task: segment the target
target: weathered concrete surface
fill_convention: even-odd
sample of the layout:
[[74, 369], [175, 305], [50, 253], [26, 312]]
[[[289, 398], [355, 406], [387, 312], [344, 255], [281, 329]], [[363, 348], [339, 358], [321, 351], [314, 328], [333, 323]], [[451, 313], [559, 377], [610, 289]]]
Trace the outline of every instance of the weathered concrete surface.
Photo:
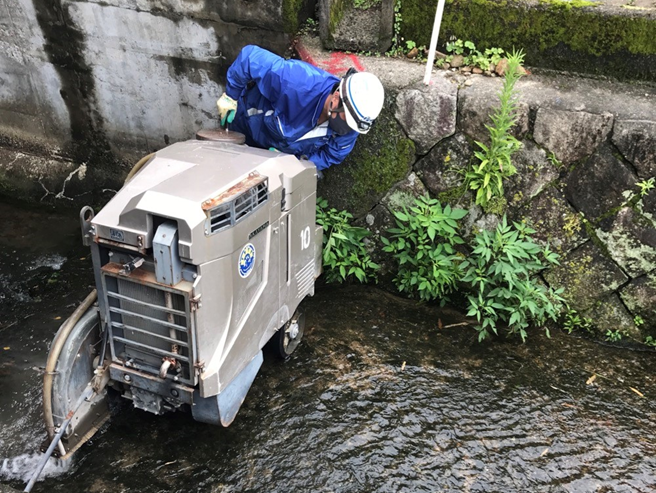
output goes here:
[[121, 162], [130, 161], [172, 142], [189, 138], [200, 128], [216, 126], [216, 99], [222, 93], [224, 72], [244, 44], [255, 43], [282, 54], [288, 47], [290, 27], [302, 21], [312, 9], [313, 1], [286, 2], [259, 0], [239, 3], [214, 1], [192, 2], [181, 0], [94, 1], [46, 0], [0, 0], [0, 145], [26, 147], [45, 156], [54, 153], [95, 167], [114, 168]]
[[436, 144], [441, 140], [455, 133], [457, 105], [457, 87], [453, 80], [447, 78], [442, 73], [438, 73], [428, 86], [421, 83], [400, 91], [396, 99], [396, 106], [395, 117], [401, 124], [405, 132], [415, 142], [417, 154], [425, 154]]
[[318, 0], [318, 7], [320, 35], [323, 46], [328, 49], [334, 49], [356, 51], [368, 51], [385, 52], [391, 47], [393, 34], [394, 0], [371, 0], [367, 2], [361, 2], [360, 7], [350, 0]]

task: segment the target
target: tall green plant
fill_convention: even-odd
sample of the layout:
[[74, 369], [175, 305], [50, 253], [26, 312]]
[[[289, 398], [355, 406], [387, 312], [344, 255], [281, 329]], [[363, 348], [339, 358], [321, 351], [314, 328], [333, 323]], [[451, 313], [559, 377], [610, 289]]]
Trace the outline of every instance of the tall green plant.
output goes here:
[[388, 230], [392, 240], [382, 237], [385, 252], [392, 253], [399, 265], [397, 275], [394, 281], [399, 291], [404, 292], [411, 296], [416, 296], [425, 301], [441, 298], [453, 291], [459, 276], [458, 265], [460, 261], [453, 246], [464, 243], [457, 233], [458, 221], [468, 213], [464, 209], [453, 209], [447, 204], [444, 208], [438, 200], [423, 196], [416, 199], [413, 207], [395, 212], [397, 227]]
[[479, 342], [483, 340], [493, 331], [497, 335], [499, 323], [507, 324], [508, 334], [519, 334], [524, 341], [527, 335], [526, 328], [533, 322], [541, 326], [549, 319], [556, 320], [563, 303], [562, 288], [555, 290], [546, 286], [535, 278], [537, 273], [553, 264], [558, 264], [559, 256], [547, 247], [543, 248], [534, 242], [530, 236], [536, 231], [521, 223], [508, 224], [505, 216], [494, 232], [482, 231], [474, 237], [474, 248], [469, 257], [461, 264], [464, 274], [462, 281], [469, 284], [473, 292], [468, 298], [469, 304], [468, 316], [475, 316], [478, 321]]
[[376, 282], [378, 266], [371, 258], [362, 240], [371, 234], [364, 228], [352, 226], [350, 222], [353, 216], [346, 211], [338, 211], [334, 208], [329, 208], [326, 199], [318, 198], [316, 221], [324, 229], [322, 258], [323, 262], [324, 272], [327, 282], [340, 283], [355, 279], [362, 283], [372, 280]]
[[493, 197], [503, 197], [503, 180], [517, 172], [511, 161], [511, 155], [521, 147], [521, 143], [510, 133], [511, 128], [515, 125], [518, 119], [518, 99], [514, 86], [521, 76], [519, 68], [525, 57], [521, 49], [519, 52], [515, 51], [509, 56], [502, 90], [499, 96], [501, 104], [491, 117], [492, 125], [486, 125], [490, 135], [490, 146], [477, 141], [480, 150], [475, 152], [477, 161], [466, 174], [466, 182], [469, 189], [476, 191], [476, 203], [484, 208]]

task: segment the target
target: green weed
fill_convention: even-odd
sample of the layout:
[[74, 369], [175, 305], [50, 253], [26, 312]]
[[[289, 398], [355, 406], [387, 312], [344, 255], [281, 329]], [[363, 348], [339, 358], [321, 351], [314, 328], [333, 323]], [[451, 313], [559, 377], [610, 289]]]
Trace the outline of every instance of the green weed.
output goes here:
[[362, 240], [370, 235], [369, 231], [363, 228], [353, 226], [349, 224], [353, 216], [346, 211], [338, 211], [334, 208], [329, 208], [326, 199], [318, 198], [317, 203], [317, 215], [316, 222], [324, 228], [322, 261], [327, 282], [340, 283], [355, 279], [362, 283], [377, 280], [378, 264], [372, 261], [368, 252]]
[[499, 324], [507, 324], [508, 335], [518, 334], [524, 341], [527, 336], [526, 330], [531, 322], [541, 325], [548, 319], [556, 320], [563, 305], [562, 288], [554, 290], [536, 280], [536, 274], [551, 265], [558, 264], [559, 256], [547, 247], [542, 248], [531, 239], [530, 235], [536, 231], [521, 223], [508, 224], [505, 215], [495, 231], [481, 231], [474, 237], [474, 249], [461, 266], [464, 272], [462, 281], [468, 284], [473, 292], [468, 298], [469, 302], [468, 316], [475, 316], [478, 322], [479, 342], [490, 336], [490, 332], [498, 333]]
[[478, 163], [474, 164], [465, 176], [467, 187], [476, 191], [475, 203], [484, 208], [493, 197], [503, 197], [503, 180], [516, 173], [516, 169], [512, 163], [511, 157], [522, 145], [510, 132], [518, 119], [518, 99], [514, 86], [521, 76], [518, 69], [523, 61], [524, 53], [514, 51], [508, 59], [508, 65], [502, 90], [499, 96], [500, 100], [500, 106], [491, 117], [492, 125], [486, 125], [490, 135], [490, 145], [488, 146], [480, 142], [476, 142], [480, 150], [475, 152]]
[[398, 227], [387, 230], [391, 235], [391, 240], [382, 237], [385, 252], [392, 253], [398, 264], [398, 271], [394, 281], [399, 291], [426, 301], [440, 298], [443, 305], [446, 296], [453, 291], [460, 276], [459, 264], [461, 260], [456, 251], [454, 246], [465, 243], [457, 233], [458, 221], [466, 215], [468, 211], [461, 209], [453, 209], [448, 205], [443, 207], [437, 199], [432, 199], [427, 196], [422, 196], [415, 200], [415, 206], [394, 213]]

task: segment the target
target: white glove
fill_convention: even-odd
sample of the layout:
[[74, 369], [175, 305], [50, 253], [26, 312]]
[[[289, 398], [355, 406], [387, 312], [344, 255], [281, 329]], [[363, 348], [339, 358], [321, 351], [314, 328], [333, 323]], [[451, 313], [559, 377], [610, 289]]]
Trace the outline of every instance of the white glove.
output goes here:
[[222, 128], [225, 127], [226, 123], [232, 123], [235, 117], [237, 108], [237, 101], [231, 98], [224, 92], [217, 102], [217, 105], [219, 113]]

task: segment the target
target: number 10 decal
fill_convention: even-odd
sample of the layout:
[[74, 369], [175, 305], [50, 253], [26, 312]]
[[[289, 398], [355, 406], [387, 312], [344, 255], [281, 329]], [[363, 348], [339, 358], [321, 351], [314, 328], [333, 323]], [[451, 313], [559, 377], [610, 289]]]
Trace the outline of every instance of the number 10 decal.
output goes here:
[[311, 232], [309, 226], [306, 227], [306, 228], [302, 230], [300, 234], [301, 238], [301, 250], [307, 249], [310, 245], [311, 236]]

